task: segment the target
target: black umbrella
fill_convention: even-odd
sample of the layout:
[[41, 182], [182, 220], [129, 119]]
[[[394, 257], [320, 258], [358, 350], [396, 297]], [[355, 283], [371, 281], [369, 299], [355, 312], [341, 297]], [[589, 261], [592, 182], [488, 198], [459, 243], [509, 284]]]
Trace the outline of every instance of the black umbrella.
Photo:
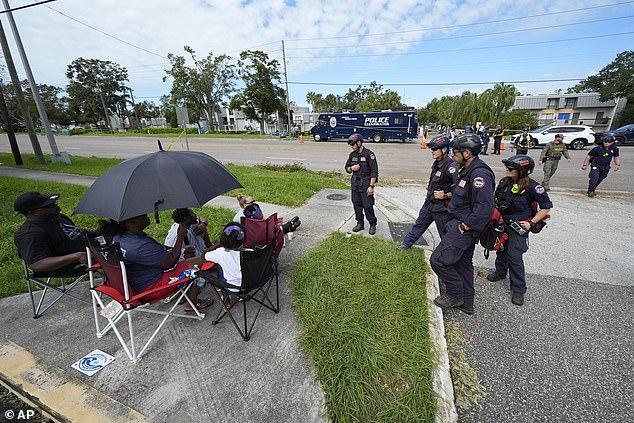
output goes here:
[[199, 207], [219, 195], [242, 186], [231, 172], [214, 158], [202, 152], [178, 151], [164, 151], [160, 151], [124, 161], [105, 172], [91, 186], [79, 203], [73, 214], [90, 214], [110, 218], [118, 222], [153, 211], [158, 223], [158, 211], [186, 207]]

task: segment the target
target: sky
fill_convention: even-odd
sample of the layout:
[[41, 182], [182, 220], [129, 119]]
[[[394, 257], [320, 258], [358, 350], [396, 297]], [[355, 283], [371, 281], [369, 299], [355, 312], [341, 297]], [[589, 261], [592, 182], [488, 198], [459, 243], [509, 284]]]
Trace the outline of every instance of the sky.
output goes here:
[[[634, 49], [634, 0], [579, 0], [572, 2], [537, 0], [343, 0], [59, 0], [12, 12], [36, 82], [65, 88], [68, 82], [65, 76], [66, 67], [77, 57], [114, 61], [128, 70], [130, 86], [137, 101], [158, 101], [161, 95], [169, 93], [172, 80], [162, 81], [169, 66], [168, 53], [186, 56], [183, 46], [191, 46], [199, 56], [227, 54], [236, 59], [243, 50], [262, 50], [279, 61], [284, 85], [282, 44], [284, 40], [290, 100], [301, 106], [308, 106], [306, 92], [343, 95], [349, 90], [374, 81], [400, 94], [405, 104], [420, 108], [435, 97], [460, 94], [464, 91], [481, 92], [499, 82], [512, 83], [523, 94], [549, 93], [575, 85], [579, 80], [599, 71], [621, 52]], [[6, 14], [0, 16], [20, 76], [25, 75]], [[14, 8], [39, 2], [35, 0], [4, 0]]]

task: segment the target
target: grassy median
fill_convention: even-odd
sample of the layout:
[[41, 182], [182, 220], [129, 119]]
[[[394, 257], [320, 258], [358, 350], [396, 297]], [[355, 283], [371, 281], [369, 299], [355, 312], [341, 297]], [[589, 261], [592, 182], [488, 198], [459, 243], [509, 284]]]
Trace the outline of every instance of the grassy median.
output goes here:
[[328, 416], [332, 421], [361, 422], [434, 421], [436, 404], [432, 386], [433, 349], [428, 329], [427, 301], [424, 281], [427, 269], [419, 250], [395, 251], [394, 244], [379, 239], [335, 233], [298, 262], [292, 274], [293, 304], [300, 319], [303, 332], [300, 343], [313, 361], [326, 398]]
[[[224, 195], [233, 196], [240, 192], [252, 196], [258, 201], [292, 207], [302, 206], [309, 198], [322, 189], [326, 188], [345, 189], [348, 185], [344, 176], [333, 172], [320, 172], [308, 171], [301, 164], [273, 165], [264, 163], [253, 167], [228, 164], [225, 166], [232, 172], [245, 188], [229, 192]], [[93, 157], [71, 156], [72, 165], [59, 162], [40, 164], [36, 161], [34, 154], [22, 154], [24, 165], [16, 166], [10, 153], [0, 153], [0, 164], [5, 166], [97, 177], [123, 160]]]

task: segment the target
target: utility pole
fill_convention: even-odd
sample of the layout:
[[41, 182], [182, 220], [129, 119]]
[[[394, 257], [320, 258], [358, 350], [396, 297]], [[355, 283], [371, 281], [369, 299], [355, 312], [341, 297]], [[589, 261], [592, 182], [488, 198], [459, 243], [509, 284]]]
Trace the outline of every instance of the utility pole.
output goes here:
[[16, 165], [23, 165], [23, 161], [21, 155], [10, 118], [5, 101], [3, 89], [0, 83], [0, 119], [5, 122], [5, 127], [14, 159]]
[[62, 156], [59, 151], [52, 133], [46, 111], [42, 102], [38, 87], [34, 78], [18, 32], [17, 27], [13, 18], [8, 0], [2, 0], [4, 5], [6, 14], [22, 61], [27, 78], [31, 87], [33, 97], [35, 102], [51, 148], [53, 161], [62, 161], [71, 164], [67, 154]]
[[23, 117], [31, 143], [33, 151], [37, 161], [41, 164], [45, 164], [45, 160], [33, 124], [22, 90], [21, 84], [15, 67], [7, 40], [1, 22], [0, 23], [0, 43], [10, 76], [12, 82], [15, 90], [17, 103]]
[[288, 132], [290, 135], [291, 131], [291, 115], [290, 111], [289, 90], [288, 85], [287, 70], [287, 66], [286, 62], [285, 51], [284, 40], [282, 40], [282, 49], [283, 55], [284, 69], [284, 73], [286, 89], [286, 99], [288, 118], [288, 126], [289, 124]]
[[135, 129], [139, 129], [140, 127], [140, 121], [138, 117], [137, 111], [133, 95], [132, 89], [130, 88], [128, 88], [130, 93], [131, 101], [131, 102], [133, 106], [133, 110], [136, 121], [136, 123], [134, 126]]
[[95, 78], [95, 84], [97, 92], [98, 90], [99, 95], [105, 115], [105, 122], [108, 126], [110, 128], [110, 132], [114, 134], [114, 129], [112, 125], [112, 123], [109, 117], [106, 104], [103, 95], [103, 93], [99, 84]]

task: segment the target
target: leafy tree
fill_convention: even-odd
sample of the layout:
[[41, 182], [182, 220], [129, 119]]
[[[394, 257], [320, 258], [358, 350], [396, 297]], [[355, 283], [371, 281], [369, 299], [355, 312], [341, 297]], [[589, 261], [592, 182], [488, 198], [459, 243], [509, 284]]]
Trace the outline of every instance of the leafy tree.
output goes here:
[[402, 101], [401, 97], [397, 92], [385, 89], [375, 81], [366, 86], [358, 86], [355, 90], [349, 89], [347, 93], [342, 96], [337, 96], [333, 94], [328, 94], [325, 98], [323, 95], [312, 92], [307, 93], [306, 99], [311, 105], [314, 112], [355, 111], [359, 111], [357, 112], [389, 109], [394, 110], [401, 110], [407, 107]]
[[277, 112], [285, 116], [285, 90], [278, 86], [280, 79], [279, 63], [276, 59], [271, 60], [265, 52], [257, 50], [253, 51], [246, 50], [241, 53], [238, 63], [238, 73], [246, 87], [233, 97], [230, 108], [243, 110], [247, 118], [258, 121], [260, 125], [260, 133], [263, 134], [265, 130], [265, 122], [269, 120], [270, 115]]
[[[48, 116], [50, 123], [54, 125], [67, 125], [72, 121], [67, 110], [68, 98], [61, 95], [62, 93], [62, 88], [44, 84], [38, 84], [40, 95]], [[17, 119], [23, 118], [17, 103], [15, 89], [11, 83], [3, 87], [7, 104], [7, 108], [13, 124], [17, 128], [23, 128], [25, 124]], [[34, 126], [40, 126], [39, 114], [27, 79], [21, 82], [22, 89]]]
[[538, 121], [531, 111], [527, 110], [519, 109], [514, 110], [505, 112], [500, 115], [499, 124], [505, 128], [514, 129], [518, 129], [526, 127], [533, 128], [538, 128]]
[[515, 98], [518, 93], [516, 89], [513, 85], [507, 85], [503, 83], [497, 83], [492, 90], [488, 91], [490, 96], [490, 103], [487, 109], [493, 112], [493, 117], [496, 124], [500, 123], [500, 115], [511, 108], [515, 102]]
[[226, 54], [215, 56], [210, 52], [204, 59], [199, 59], [192, 48], [184, 45], [184, 50], [188, 53], [195, 66], [186, 66], [186, 58], [169, 53], [168, 58], [171, 63], [171, 69], [166, 71], [167, 75], [162, 80], [166, 81], [169, 77], [173, 78], [171, 93], [173, 103], [187, 107], [191, 117], [192, 113], [205, 117], [208, 126], [211, 130], [219, 121], [217, 114], [224, 100], [230, 97], [235, 90], [236, 66], [230, 63], [231, 57]]
[[69, 113], [72, 119], [78, 122], [91, 122], [96, 124], [103, 119], [108, 125], [110, 121], [104, 110], [104, 103], [108, 114], [116, 115], [123, 120], [130, 114], [127, 108], [127, 94], [128, 88], [125, 84], [128, 80], [128, 73], [127, 69], [114, 62], [95, 59], [86, 59], [81, 57], [68, 64], [66, 75], [69, 81], [67, 88]]
[[613, 61], [596, 74], [590, 76], [572, 88], [568, 89], [568, 93], [581, 92], [598, 92], [600, 95], [600, 100], [605, 101], [619, 97], [625, 97], [627, 100], [626, 108], [623, 110], [614, 126], [620, 126], [623, 124], [634, 122], [634, 50], [620, 52]]

